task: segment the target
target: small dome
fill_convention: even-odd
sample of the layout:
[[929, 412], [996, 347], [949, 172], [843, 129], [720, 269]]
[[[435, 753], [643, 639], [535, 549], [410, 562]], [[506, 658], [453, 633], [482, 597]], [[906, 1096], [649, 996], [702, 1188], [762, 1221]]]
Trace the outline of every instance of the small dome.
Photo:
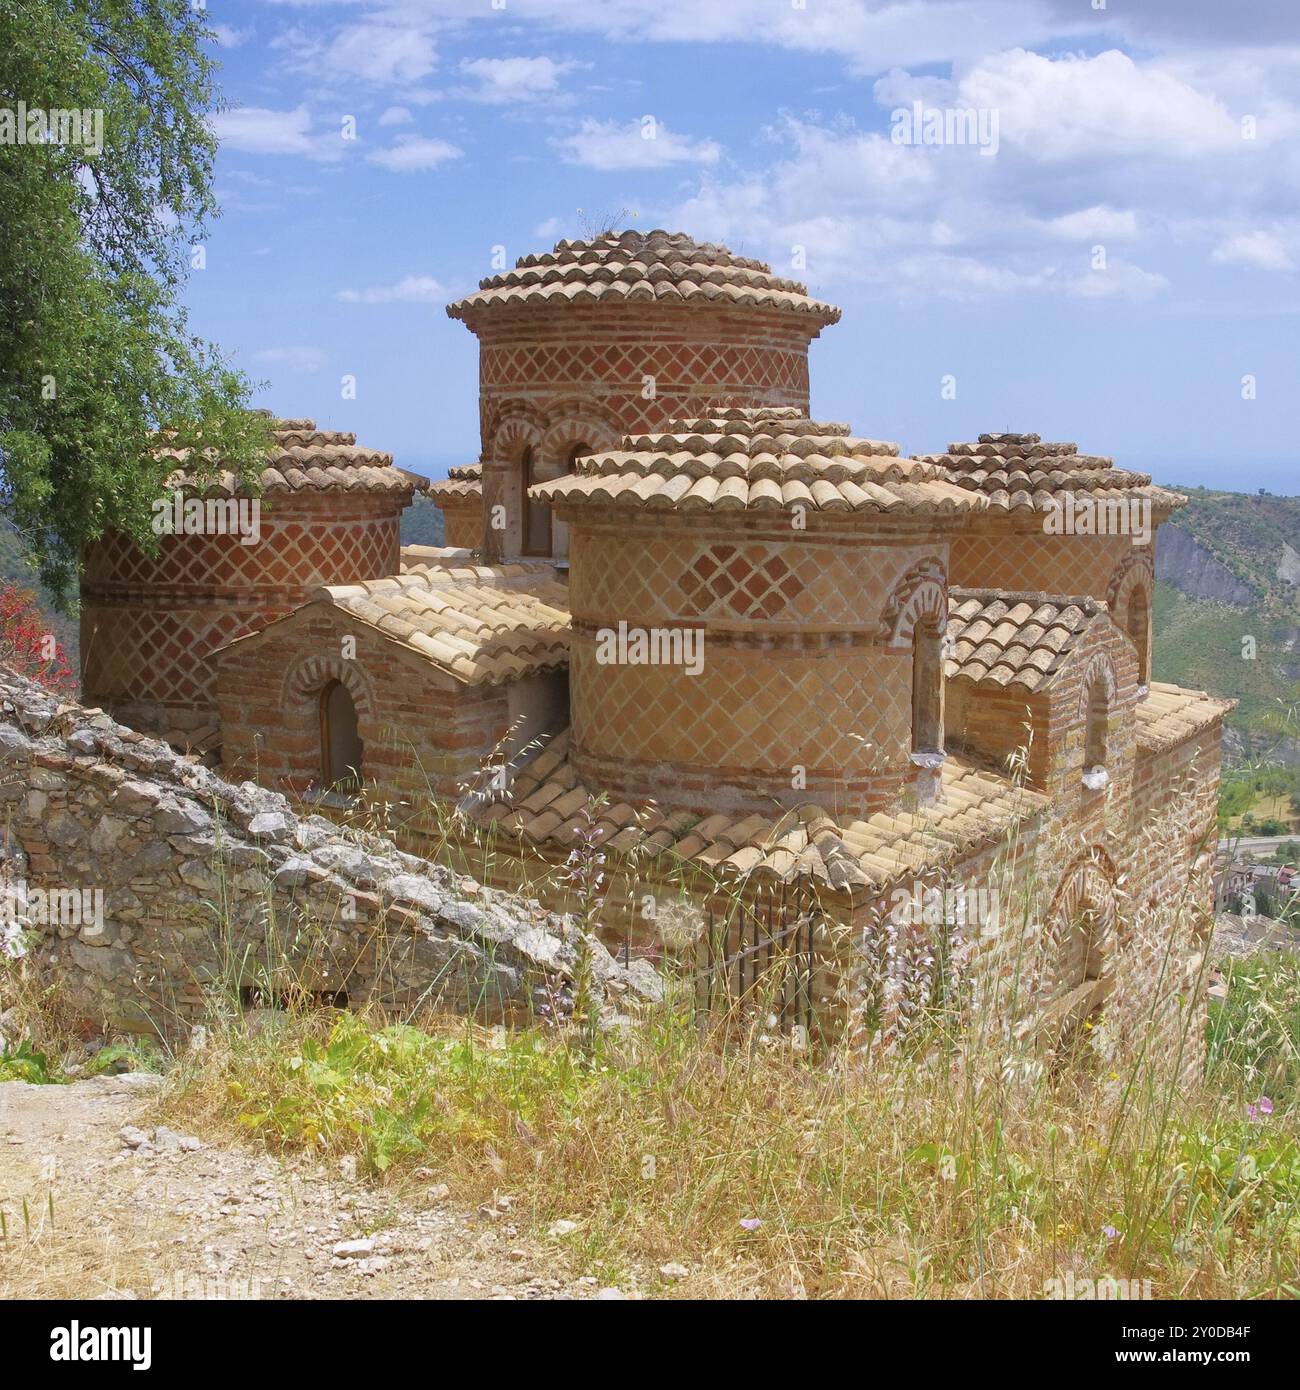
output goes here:
[[618, 451], [601, 451], [578, 458], [575, 474], [531, 487], [530, 496], [565, 503], [683, 511], [779, 511], [801, 506], [808, 511], [894, 513], [962, 513], [984, 508], [984, 499], [946, 479], [935, 465], [899, 457], [897, 444], [853, 437], [847, 424], [814, 421], [793, 409], [723, 409], [705, 418], [671, 422], [666, 432], [625, 436]]
[[1043, 442], [1038, 434], [982, 433], [976, 442], [950, 442], [946, 454], [916, 455], [917, 460], [933, 466], [962, 488], [984, 495], [995, 509], [1045, 512], [1057, 505], [1056, 499], [1067, 493], [1086, 494], [1100, 500], [1149, 499], [1155, 509], [1169, 512], [1186, 504], [1186, 497], [1152, 484], [1148, 474], [1118, 469], [1111, 458], [1078, 454], [1075, 442]]
[[685, 234], [655, 230], [605, 233], [588, 241], [559, 241], [551, 252], [519, 258], [515, 269], [480, 281], [479, 291], [446, 307], [449, 317], [465, 320], [481, 311], [510, 306], [557, 306], [615, 302], [708, 303], [723, 307], [740, 306], [786, 310], [808, 315], [820, 325], [839, 321], [840, 309], [810, 297], [804, 284], [773, 275], [769, 264], [735, 255], [725, 246], [696, 242]]
[[[263, 493], [297, 493], [306, 491], [393, 492], [424, 490], [425, 479], [394, 466], [391, 454], [358, 446], [354, 433], [319, 430], [312, 419], [278, 419], [273, 426], [271, 450], [260, 478]], [[202, 482], [204, 493], [233, 494], [240, 489], [236, 473], [220, 469]], [[182, 466], [169, 480], [169, 486], [185, 488], [193, 482]], [[184, 464], [190, 451], [162, 450], [159, 454]]]
[[482, 465], [478, 461], [470, 464], [455, 466], [449, 469], [447, 479], [431, 483], [427, 489], [428, 496], [438, 504], [474, 501], [482, 499]]

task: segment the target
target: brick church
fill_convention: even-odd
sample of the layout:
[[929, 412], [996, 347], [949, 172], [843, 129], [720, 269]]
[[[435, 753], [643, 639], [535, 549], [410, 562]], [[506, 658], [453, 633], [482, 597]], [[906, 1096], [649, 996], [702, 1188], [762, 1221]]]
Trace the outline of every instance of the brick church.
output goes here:
[[[898, 903], [1000, 885], [1001, 922], [963, 923], [979, 996], [1065, 1032], [1105, 1011], [1121, 1030], [1149, 1011], [1194, 1009], [1208, 907], [1224, 701], [1151, 680], [1153, 561], [1158, 525], [1185, 500], [1136, 473], [1033, 434], [991, 434], [920, 457], [809, 416], [809, 346], [841, 313], [761, 263], [675, 233], [614, 232], [526, 257], [447, 310], [479, 339], [481, 458], [431, 486], [349, 436], [281, 419], [264, 476], [261, 538], [170, 535], [153, 558], [110, 536], [88, 555], [82, 596], [84, 693], [125, 721], [218, 757], [233, 778], [252, 778], [339, 814], [374, 807], [410, 843], [454, 854], [477, 879], [567, 903], [564, 867], [577, 842], [600, 844], [608, 882], [598, 920], [611, 938], [651, 953], [664, 946], [663, 905], [721, 911], [719, 904], [817, 903], [813, 993], [818, 1014], [851, 1014], [862, 959], [887, 938], [900, 956]], [[400, 513], [424, 489], [446, 516], [446, 547], [400, 546]], [[727, 945], [744, 970], [744, 922]], [[916, 913], [901, 936], [927, 932], [934, 920]], [[1027, 948], [1041, 964], [1016, 982]]]

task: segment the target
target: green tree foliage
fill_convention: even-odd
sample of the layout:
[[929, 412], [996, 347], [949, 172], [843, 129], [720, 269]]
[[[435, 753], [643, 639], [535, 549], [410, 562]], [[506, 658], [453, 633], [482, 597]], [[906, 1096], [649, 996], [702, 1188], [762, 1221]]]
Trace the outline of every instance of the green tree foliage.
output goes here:
[[[84, 544], [110, 529], [122, 530], [146, 546], [154, 544], [150, 506], [173, 463], [155, 456], [156, 430], [166, 430], [175, 448], [196, 450], [195, 459], [218, 460], [250, 480], [265, 449], [268, 423], [245, 409], [251, 384], [190, 331], [179, 297], [195, 246], [216, 210], [211, 185], [216, 142], [207, 118], [216, 105], [211, 63], [201, 52], [205, 18], [185, 0], [0, 0], [0, 500], [52, 592], [64, 603], [71, 594]], [[67, 127], [42, 139], [38, 113], [87, 112], [80, 139], [68, 138]]]

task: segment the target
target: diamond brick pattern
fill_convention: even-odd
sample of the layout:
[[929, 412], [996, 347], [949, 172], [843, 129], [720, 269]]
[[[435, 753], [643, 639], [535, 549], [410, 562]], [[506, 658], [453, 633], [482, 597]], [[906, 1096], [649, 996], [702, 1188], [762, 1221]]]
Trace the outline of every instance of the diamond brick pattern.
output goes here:
[[232, 536], [184, 536], [164, 538], [158, 556], [148, 555], [123, 536], [111, 533], [95, 546], [83, 582], [83, 592], [93, 595], [115, 589], [188, 589], [205, 594], [231, 588], [290, 588], [304, 593], [316, 585], [396, 573], [400, 563], [400, 542], [396, 516], [391, 508], [384, 518], [353, 521], [274, 520], [264, 517], [260, 542], [246, 546]]
[[[691, 391], [683, 400], [701, 401], [700, 387], [734, 391], [740, 386], [752, 390], [788, 389], [807, 396], [807, 352], [774, 347], [669, 344], [602, 344], [566, 343], [502, 347], [483, 346], [479, 374], [483, 389], [517, 388], [539, 382], [553, 392], [567, 385], [622, 385], [641, 393], [644, 376], [654, 376], [659, 392], [671, 394], [684, 385]], [[650, 412], [654, 420], [666, 419], [661, 401], [659, 410]]]
[[[575, 534], [572, 550], [571, 605], [576, 618], [591, 623], [690, 621], [724, 622], [728, 618], [815, 630], [877, 631], [892, 590], [907, 570], [932, 552], [933, 546], [921, 548], [755, 542], [731, 547], [701, 538], [663, 532], [627, 534], [610, 530], [582, 531]], [[741, 607], [735, 607], [725, 595], [729, 581], [715, 573], [706, 585], [699, 567], [716, 569], [718, 551], [738, 551], [753, 572], [752, 584], [764, 573], [774, 576], [770, 589], [758, 586], [761, 609], [740, 585]]]
[[773, 618], [795, 598], [799, 590], [799, 581], [783, 554], [758, 547], [715, 546], [703, 551], [677, 583], [687, 602], [705, 611], [720, 607], [742, 618]]
[[391, 492], [351, 496], [323, 492], [262, 508], [260, 540], [248, 546], [232, 535], [164, 536], [157, 556], [150, 556], [120, 534], [110, 533], [90, 548], [82, 584], [82, 685], [85, 696], [111, 708], [124, 703], [206, 715], [214, 714], [215, 676], [210, 656], [219, 645], [263, 626], [304, 601], [316, 587], [396, 574], [401, 567], [399, 517], [406, 494]]
[[1004, 531], [981, 520], [978, 531], [955, 535], [951, 543], [949, 581], [954, 586], [1040, 592], [1061, 595], [1085, 594], [1104, 602], [1114, 574], [1118, 566], [1130, 564], [1136, 549], [1128, 536], [1054, 536], [1035, 532]]
[[[594, 644], [574, 638], [571, 657], [575, 747], [603, 758], [641, 764], [666, 762], [707, 768], [748, 769], [789, 782], [796, 764], [843, 781], [864, 777], [905, 757], [910, 731], [910, 666], [868, 649], [823, 656], [732, 651], [706, 641], [701, 674], [689, 676], [682, 667], [606, 666], [596, 662]], [[863, 726], [863, 689], [872, 691], [870, 729]]]
[[86, 614], [83, 626], [83, 650], [88, 646], [86, 685], [94, 687], [96, 698], [108, 702], [152, 702], [174, 708], [209, 706], [214, 699], [215, 667], [208, 661], [215, 649], [281, 615], [276, 610], [265, 610], [256, 617], [217, 610], [100, 610]]

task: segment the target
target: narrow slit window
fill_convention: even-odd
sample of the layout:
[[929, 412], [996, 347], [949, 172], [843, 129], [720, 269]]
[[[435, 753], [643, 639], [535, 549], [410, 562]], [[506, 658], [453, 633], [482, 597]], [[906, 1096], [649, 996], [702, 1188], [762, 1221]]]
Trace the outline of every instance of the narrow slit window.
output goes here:
[[332, 680], [323, 688], [320, 698], [320, 728], [321, 784], [324, 790], [350, 795], [360, 790], [363, 774], [363, 754], [355, 705], [349, 691], [338, 680]]
[[525, 449], [520, 466], [524, 520], [523, 553], [532, 556], [550, 556], [552, 547], [551, 528], [551, 511], [548, 503], [531, 497], [528, 489], [541, 480], [537, 475], [536, 455], [532, 447]]

